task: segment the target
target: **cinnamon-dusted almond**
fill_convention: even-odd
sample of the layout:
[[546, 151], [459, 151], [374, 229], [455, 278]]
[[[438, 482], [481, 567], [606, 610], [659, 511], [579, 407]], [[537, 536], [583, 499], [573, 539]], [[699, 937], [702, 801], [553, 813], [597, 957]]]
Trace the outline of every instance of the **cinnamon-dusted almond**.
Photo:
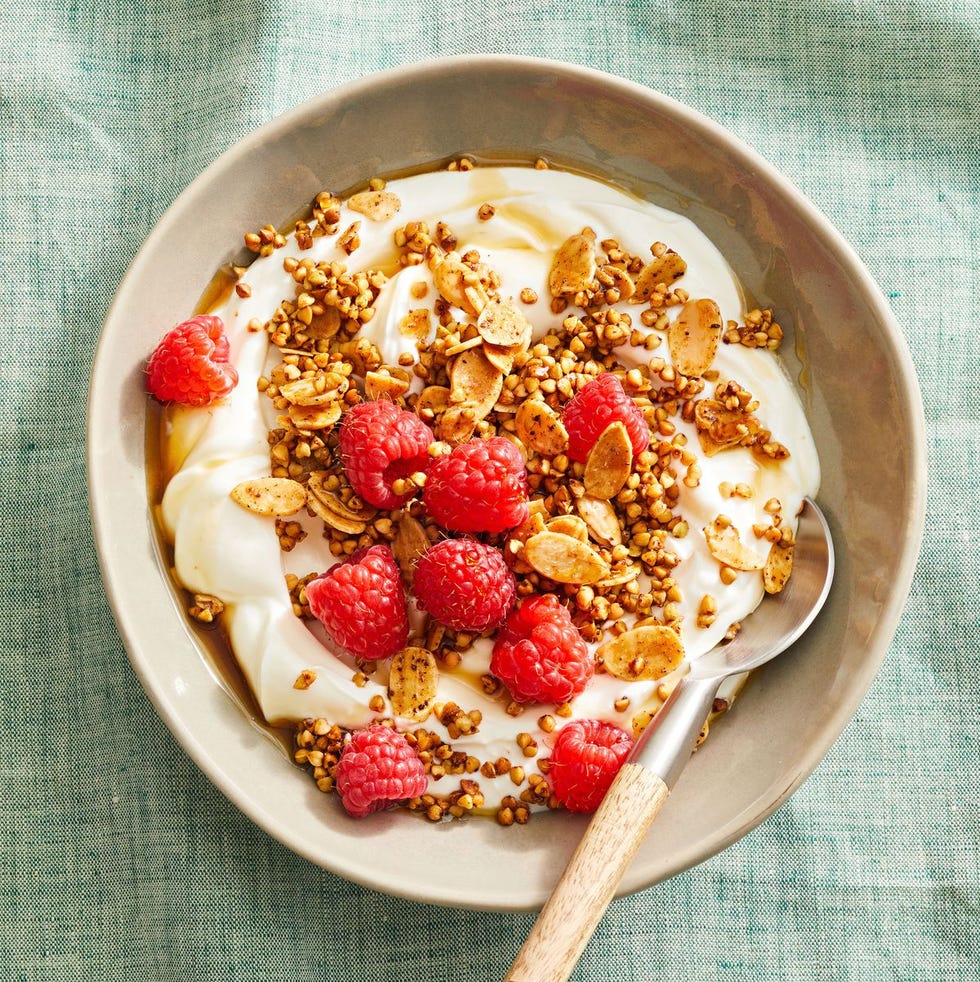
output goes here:
[[597, 498], [610, 499], [619, 493], [629, 476], [632, 466], [632, 443], [625, 425], [620, 420], [608, 425], [601, 434], [589, 453], [585, 464], [584, 483], [587, 494]]
[[641, 270], [635, 282], [635, 289], [629, 300], [633, 303], [646, 303], [659, 285], [663, 285], [668, 288], [687, 271], [687, 263], [680, 255], [673, 251], [668, 251], [661, 256], [655, 258]]
[[761, 427], [758, 418], [743, 409], [732, 409], [717, 399], [700, 399], [694, 403], [694, 419], [701, 448], [707, 456], [712, 456], [726, 449], [738, 446], [751, 444]]
[[482, 337], [488, 344], [506, 347], [518, 345], [526, 347], [530, 340], [532, 332], [532, 325], [515, 306], [512, 298], [490, 300], [483, 309], [477, 321], [477, 329]]
[[623, 565], [614, 566], [607, 575], [594, 585], [604, 589], [609, 587], [620, 586], [638, 579], [641, 571], [640, 567], [634, 563], [628, 562]]
[[596, 652], [597, 659], [602, 663], [608, 673], [624, 681], [644, 681], [662, 678], [680, 666], [684, 657], [683, 645], [677, 632], [663, 625], [653, 625], [631, 629], [601, 644]]
[[683, 375], [694, 378], [699, 377], [711, 367], [722, 332], [722, 320], [720, 310], [716, 302], [709, 298], [691, 299], [683, 305], [677, 316], [668, 327], [667, 337], [670, 354], [675, 369]]
[[614, 289], [618, 294], [617, 302], [629, 301], [635, 293], [635, 282], [628, 272], [615, 265], [602, 266], [602, 273], [612, 281], [612, 286], [606, 289]]
[[546, 527], [549, 531], [568, 535], [582, 542], [589, 542], [589, 537], [588, 527], [583, 519], [577, 516], [569, 515], [560, 515], [546, 522]]
[[438, 439], [451, 445], [456, 446], [469, 440], [475, 432], [478, 419], [475, 405], [467, 403], [452, 405], [443, 412], [436, 425], [436, 435]]
[[326, 372], [316, 376], [297, 379], [279, 386], [279, 394], [295, 405], [308, 406], [318, 406], [339, 400], [349, 387], [348, 379], [338, 373]]
[[794, 556], [794, 545], [777, 542], [772, 545], [763, 570], [763, 582], [766, 593], [771, 594], [777, 594], [783, 590], [792, 572]]
[[391, 545], [392, 552], [403, 576], [407, 583], [411, 584], [414, 576], [415, 566], [419, 558], [431, 545], [424, 528], [421, 523], [406, 511], [402, 511], [397, 519], [397, 530]]
[[428, 649], [419, 647], [405, 647], [392, 657], [389, 668], [388, 694], [391, 711], [395, 716], [421, 722], [430, 715], [437, 695], [439, 672], [435, 657]]
[[385, 221], [397, 214], [401, 207], [401, 202], [397, 195], [389, 191], [382, 190], [378, 191], [365, 191], [354, 194], [347, 201], [347, 206], [352, 210], [363, 215], [373, 222]]
[[607, 499], [599, 498], [586, 494], [575, 499], [575, 506], [579, 514], [586, 523], [594, 538], [600, 545], [609, 546], [614, 546], [622, 543], [622, 528], [615, 509]]
[[578, 584], [592, 584], [602, 579], [608, 572], [608, 566], [599, 554], [587, 544], [569, 535], [545, 530], [529, 538], [525, 544], [524, 558], [538, 573], [556, 582]]
[[437, 416], [443, 413], [450, 406], [450, 389], [444, 386], [430, 385], [422, 389], [415, 404], [415, 411], [425, 422], [430, 422]]
[[506, 346], [493, 345], [483, 342], [482, 349], [488, 361], [503, 375], [509, 374], [513, 367], [517, 354], [523, 349], [520, 345]]
[[433, 273], [433, 280], [441, 296], [447, 301], [475, 317], [479, 317], [490, 298], [486, 292], [480, 273], [472, 269], [464, 263], [458, 253], [450, 252], [436, 264]]
[[724, 565], [740, 571], [756, 571], [764, 568], [766, 560], [741, 542], [738, 529], [719, 516], [712, 525], [703, 528], [709, 551], [714, 558]]
[[563, 423], [557, 413], [546, 403], [539, 399], [526, 399], [520, 405], [515, 416], [515, 429], [518, 436], [529, 449], [544, 456], [553, 456], [565, 452], [568, 446], [568, 434]]
[[353, 508], [342, 500], [340, 496], [326, 488], [327, 471], [312, 471], [308, 478], [308, 490], [338, 514], [350, 520], [355, 521], [369, 522], [377, 515], [377, 509], [365, 504], [358, 508]]
[[305, 406], [292, 404], [287, 411], [289, 418], [297, 429], [303, 431], [311, 431], [331, 428], [338, 422], [342, 414], [342, 403], [338, 400], [321, 405]]
[[465, 404], [473, 408], [477, 420], [484, 419], [492, 410], [502, 392], [503, 374], [490, 363], [480, 347], [463, 351], [452, 361], [450, 371], [451, 388], [450, 393], [450, 403]]
[[596, 276], [595, 233], [591, 228], [585, 228], [580, 232], [569, 237], [557, 250], [549, 275], [548, 285], [552, 297], [573, 295], [588, 288]]
[[241, 482], [231, 490], [230, 497], [240, 506], [254, 513], [265, 516], [287, 517], [296, 514], [306, 503], [306, 492], [302, 485], [295, 481], [285, 478], [265, 477]]
[[376, 371], [368, 371], [365, 376], [365, 394], [369, 400], [374, 401], [384, 398], [394, 400], [406, 394], [410, 388], [410, 380], [394, 376], [388, 368], [382, 368]]
[[432, 326], [430, 311], [426, 308], [417, 308], [409, 311], [401, 321], [399, 325], [399, 333], [418, 340], [427, 340], [431, 332]]

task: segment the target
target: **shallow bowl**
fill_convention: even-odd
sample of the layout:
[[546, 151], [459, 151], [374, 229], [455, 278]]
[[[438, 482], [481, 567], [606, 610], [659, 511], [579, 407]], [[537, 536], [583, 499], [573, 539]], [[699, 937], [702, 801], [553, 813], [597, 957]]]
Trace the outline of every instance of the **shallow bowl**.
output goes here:
[[267, 832], [309, 860], [361, 884], [418, 900], [488, 909], [528, 909], [542, 904], [583, 830], [584, 820], [563, 814], [540, 815], [525, 827], [507, 829], [480, 819], [437, 825], [390, 814], [355, 823], [285, 758], [282, 743], [246, 716], [208, 662], [184, 615], [154, 531], [147, 491], [145, 361], [160, 335], [193, 310], [217, 268], [240, 257], [241, 231], [292, 218], [323, 188], [343, 190], [376, 175], [417, 169], [459, 156], [532, 160], [538, 156], [599, 176], [690, 217], [715, 241], [756, 303], [773, 307], [788, 336], [782, 351], [809, 414], [824, 473], [819, 501], [831, 521], [838, 553], [837, 577], [825, 612], [795, 649], [759, 672], [693, 760], [621, 885], [622, 893], [649, 886], [709, 857], [755, 827], [796, 790], [830, 748], [862, 700], [891, 642], [907, 593], [921, 536], [924, 492], [924, 443], [921, 399], [906, 347], [884, 299], [855, 254], [821, 214], [772, 167], [721, 127], [675, 101], [624, 80], [568, 65], [519, 58], [469, 56], [398, 68], [329, 92], [261, 128], [219, 158], [171, 205], [137, 256], [107, 317], [93, 370], [89, 414], [89, 479], [93, 521], [106, 588], [134, 667], [157, 709], [191, 757], [227, 796]]

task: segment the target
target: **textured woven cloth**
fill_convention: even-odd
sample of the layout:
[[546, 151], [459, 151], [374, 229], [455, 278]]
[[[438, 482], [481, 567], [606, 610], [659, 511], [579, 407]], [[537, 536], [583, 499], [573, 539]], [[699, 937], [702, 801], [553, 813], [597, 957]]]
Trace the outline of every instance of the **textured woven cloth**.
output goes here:
[[980, 348], [975, 315], [980, 275], [980, 7], [971, 2], [730, 0], [635, 0], [386, 4], [377, 0], [317, 3], [306, 0], [11, 0], [0, 8], [0, 367], [3, 378], [0, 489], [0, 980], [487, 980], [503, 976], [533, 917], [448, 910], [394, 899], [355, 886], [300, 859], [252, 825], [192, 764], [152, 708], [127, 660], [103, 592], [88, 519], [84, 453], [85, 404], [89, 370], [104, 313], [128, 264], [162, 212], [199, 171], [246, 132], [306, 98], [374, 70], [433, 55], [487, 51], [539, 55], [600, 68], [671, 94], [732, 129], [789, 176], [857, 247], [903, 324], [925, 395], [931, 475], [930, 505], [923, 553], [904, 619], [881, 673], [851, 724], [813, 776], [773, 817], [727, 851], [667, 883], [614, 903], [573, 977], [582, 980], [980, 980], [980, 688], [977, 547], [980, 540]]

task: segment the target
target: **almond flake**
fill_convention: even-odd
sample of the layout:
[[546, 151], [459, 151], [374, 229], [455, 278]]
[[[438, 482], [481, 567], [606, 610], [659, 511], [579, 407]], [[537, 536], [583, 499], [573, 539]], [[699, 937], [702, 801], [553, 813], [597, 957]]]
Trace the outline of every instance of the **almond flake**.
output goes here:
[[762, 427], [757, 417], [742, 409], [731, 409], [722, 402], [714, 399], [701, 399], [694, 403], [694, 419], [700, 445], [706, 456], [713, 456], [722, 451], [734, 447], [752, 444], [756, 435]]
[[370, 401], [375, 401], [383, 398], [394, 400], [406, 394], [410, 388], [410, 382], [405, 379], [393, 376], [389, 370], [384, 368], [377, 371], [368, 371], [365, 376], [365, 393]]
[[669, 251], [645, 266], [638, 276], [635, 283], [635, 291], [629, 299], [633, 303], [644, 303], [650, 300], [651, 295], [655, 292], [658, 285], [662, 285], [668, 288], [687, 271], [686, 261], [676, 252]]
[[483, 342], [483, 351], [488, 361], [504, 375], [510, 374], [517, 354], [525, 349], [519, 345], [504, 347]]
[[364, 191], [353, 195], [347, 200], [347, 204], [350, 209], [365, 216], [370, 220], [378, 222], [386, 221], [398, 213], [401, 207], [401, 202], [397, 195], [388, 191]]
[[568, 434], [563, 423], [557, 413], [546, 403], [539, 399], [526, 399], [518, 408], [515, 418], [515, 427], [517, 435], [530, 450], [539, 454], [550, 457], [565, 452], [568, 446]]
[[469, 440], [475, 431], [478, 420], [475, 407], [467, 402], [457, 405], [451, 406], [444, 411], [436, 426], [436, 434], [438, 438], [452, 446], [456, 446]]
[[348, 389], [350, 382], [343, 376], [330, 371], [317, 376], [297, 379], [279, 386], [279, 393], [292, 404], [304, 406], [318, 406], [339, 400]]
[[418, 559], [431, 545], [424, 528], [419, 521], [407, 512], [403, 511], [397, 519], [397, 531], [391, 545], [392, 552], [404, 578], [408, 584], [412, 583], [416, 563]]
[[741, 542], [738, 530], [735, 526], [721, 522], [716, 518], [714, 523], [703, 528], [709, 551], [714, 558], [724, 565], [740, 571], [755, 571], [763, 569], [767, 561]]
[[574, 501], [577, 510], [586, 523], [594, 539], [601, 545], [612, 547], [622, 543], [622, 528], [615, 509], [607, 499], [599, 498], [587, 494], [581, 496]]
[[264, 477], [241, 482], [231, 490], [230, 497], [240, 506], [254, 513], [265, 516], [287, 517], [296, 514], [306, 503], [306, 492], [302, 485], [295, 481], [285, 478]]
[[465, 403], [473, 408], [478, 420], [485, 418], [492, 410], [502, 390], [503, 376], [499, 370], [490, 363], [481, 349], [473, 348], [463, 352], [454, 359], [450, 372], [451, 388], [450, 401], [459, 404]]
[[532, 333], [532, 327], [528, 320], [515, 308], [513, 298], [490, 300], [483, 309], [477, 322], [477, 329], [484, 340], [489, 344], [506, 347], [514, 345], [528, 346]]
[[608, 566], [599, 554], [586, 543], [565, 534], [545, 530], [527, 539], [524, 550], [524, 558], [540, 574], [556, 582], [578, 584], [590, 584], [598, 581], [608, 574]]
[[586, 492], [591, 496], [608, 500], [619, 493], [629, 476], [632, 466], [632, 443], [625, 425], [619, 420], [608, 426], [601, 434], [589, 453], [585, 466], [584, 481]]
[[406, 647], [392, 657], [389, 669], [388, 694], [391, 710], [395, 716], [420, 722], [430, 716], [437, 694], [439, 672], [434, 655], [428, 649], [419, 647]]
[[474, 317], [479, 317], [489, 300], [483, 284], [483, 277], [464, 263], [458, 253], [450, 252], [437, 263], [433, 271], [433, 280], [440, 294], [447, 302], [460, 308]]
[[588, 288], [592, 283], [596, 274], [595, 233], [591, 228], [585, 228], [580, 233], [570, 236], [557, 250], [549, 275], [549, 290], [552, 297], [574, 295]]
[[663, 678], [681, 665], [684, 657], [683, 645], [677, 633], [670, 628], [662, 625], [652, 625], [632, 629], [600, 645], [596, 652], [597, 659], [601, 661], [608, 673], [624, 681], [645, 681]]
[[297, 429], [303, 431], [310, 431], [330, 428], [338, 422], [342, 414], [342, 406], [340, 400], [321, 405], [307, 406], [291, 405], [288, 410], [288, 416]]
[[683, 375], [693, 378], [701, 377], [710, 367], [714, 358], [722, 332], [722, 321], [719, 307], [715, 301], [708, 297], [689, 301], [683, 305], [678, 315], [668, 327], [667, 337], [671, 358], [675, 369]]
[[781, 541], [772, 545], [763, 570], [763, 581], [765, 592], [769, 594], [777, 594], [783, 590], [792, 572], [794, 555], [794, 548], [792, 544], [784, 545]]
[[445, 386], [431, 385], [426, 387], [420, 392], [415, 405], [415, 412], [424, 420], [428, 422], [440, 415], [450, 406], [450, 390]]
[[546, 527], [549, 531], [568, 535], [582, 542], [589, 543], [589, 531], [586, 523], [581, 517], [570, 515], [560, 515], [547, 522]]

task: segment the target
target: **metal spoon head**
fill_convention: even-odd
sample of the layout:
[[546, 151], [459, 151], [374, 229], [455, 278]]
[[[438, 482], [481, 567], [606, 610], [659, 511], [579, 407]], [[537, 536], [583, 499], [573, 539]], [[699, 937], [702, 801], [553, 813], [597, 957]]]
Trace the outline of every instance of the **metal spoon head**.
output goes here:
[[765, 663], [788, 648], [806, 631], [825, 603], [833, 578], [835, 562], [833, 542], [826, 518], [811, 498], [805, 498], [799, 517], [795, 541], [793, 570], [785, 588], [778, 594], [765, 597], [755, 612], [742, 623], [742, 627], [732, 642], [717, 647], [693, 661], [690, 674], [691, 679], [724, 678], [733, 674], [751, 670]]

